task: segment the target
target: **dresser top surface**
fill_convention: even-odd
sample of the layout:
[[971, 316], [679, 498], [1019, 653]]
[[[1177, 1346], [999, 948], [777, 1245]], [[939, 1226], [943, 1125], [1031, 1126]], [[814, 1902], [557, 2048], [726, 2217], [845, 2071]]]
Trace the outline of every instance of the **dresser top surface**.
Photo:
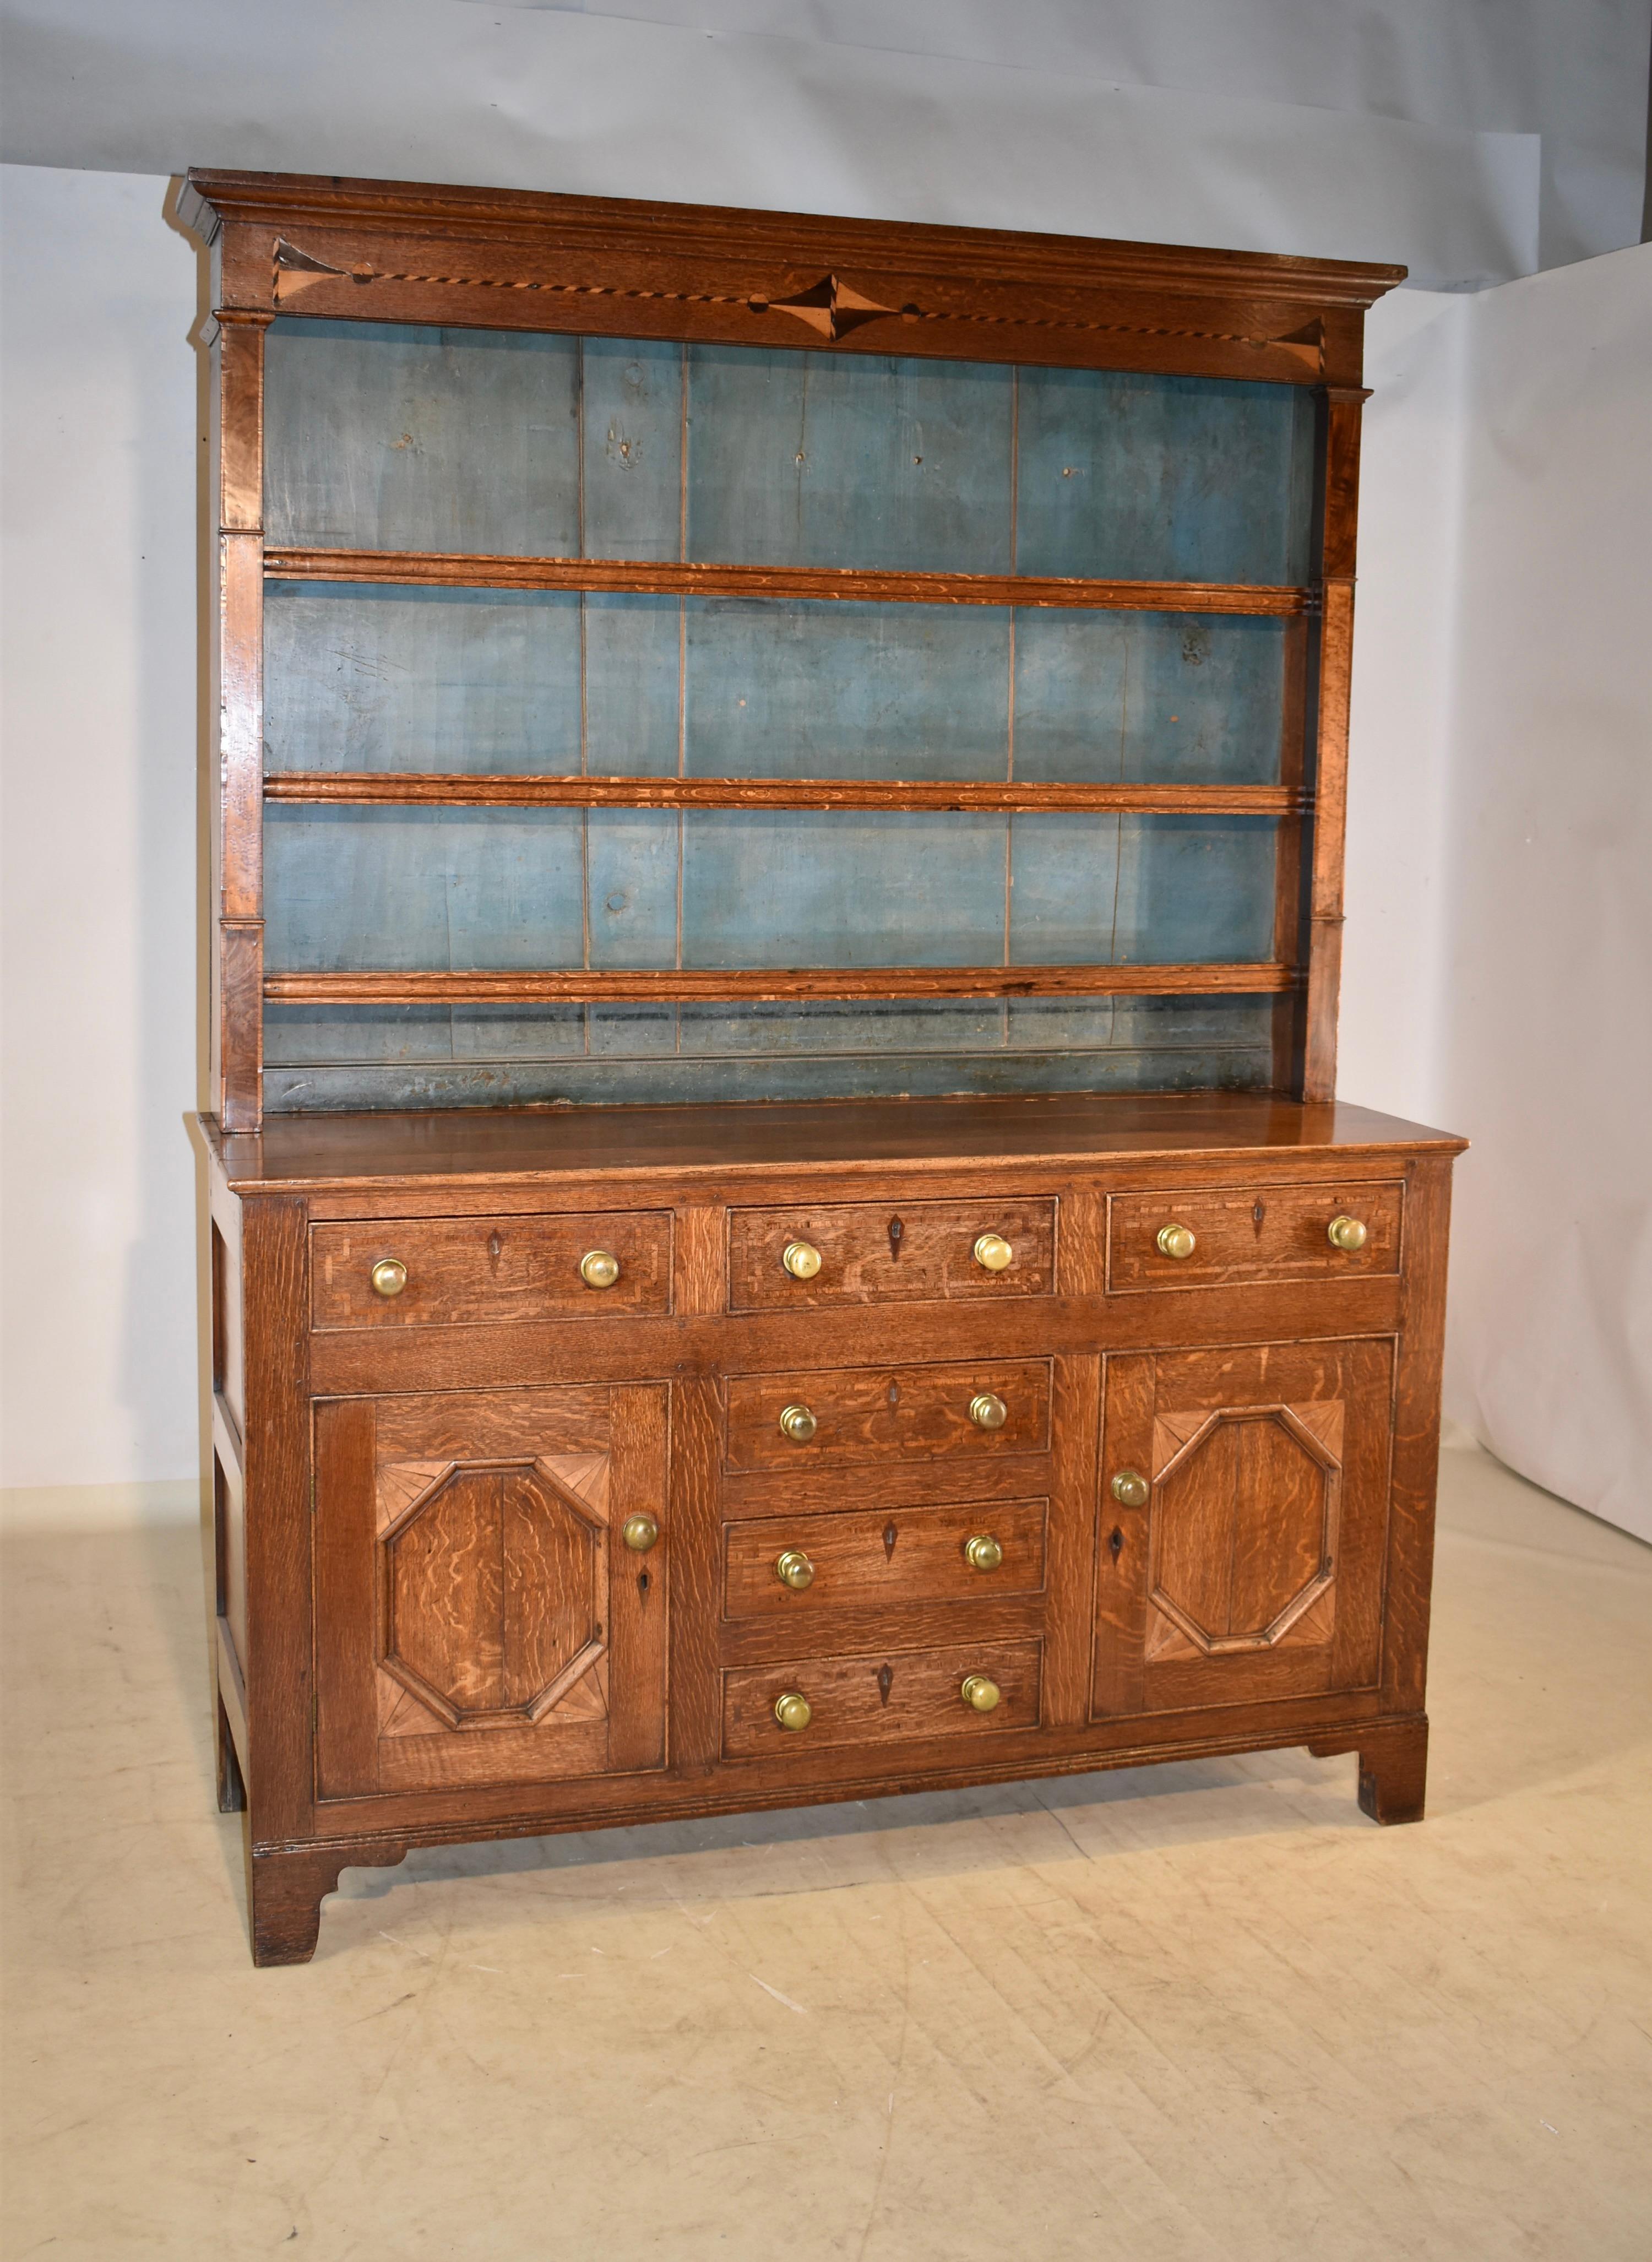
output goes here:
[[224, 1135], [213, 1118], [198, 1120], [237, 1192], [279, 1192], [402, 1182], [722, 1174], [806, 1168], [942, 1170], [1013, 1163], [1095, 1164], [1118, 1158], [1208, 1155], [1268, 1157], [1338, 1152], [1460, 1152], [1467, 1142], [1450, 1135], [1346, 1103], [1303, 1104], [1268, 1094], [1058, 1096], [1032, 1098], [346, 1113], [271, 1119], [261, 1135]]

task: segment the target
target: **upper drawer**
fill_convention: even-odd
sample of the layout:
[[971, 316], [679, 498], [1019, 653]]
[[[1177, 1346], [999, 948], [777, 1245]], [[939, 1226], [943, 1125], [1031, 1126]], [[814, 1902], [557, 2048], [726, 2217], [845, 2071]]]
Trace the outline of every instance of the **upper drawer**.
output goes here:
[[1050, 1372], [1047, 1361], [986, 1361], [973, 1364], [811, 1372], [731, 1377], [728, 1383], [728, 1466], [755, 1470], [945, 1456], [1045, 1452], [1049, 1444]]
[[[316, 1329], [532, 1321], [576, 1313], [588, 1316], [666, 1312], [670, 1299], [672, 1221], [670, 1212], [619, 1212], [448, 1220], [388, 1220], [315, 1226], [312, 1230], [312, 1322]], [[617, 1275], [605, 1286], [607, 1266], [588, 1260], [605, 1257], [617, 1262]]]
[[734, 1310], [761, 1310], [807, 1306], [1050, 1293], [1053, 1281], [1054, 1199], [1000, 1200], [985, 1198], [959, 1203], [858, 1204], [736, 1210], [729, 1216], [729, 1306]]
[[[1404, 1186], [1390, 1182], [1284, 1185], [1110, 1196], [1109, 1201], [1108, 1288], [1114, 1293], [1295, 1279], [1396, 1273], [1399, 1267]], [[1346, 1244], [1332, 1241], [1333, 1224]]]

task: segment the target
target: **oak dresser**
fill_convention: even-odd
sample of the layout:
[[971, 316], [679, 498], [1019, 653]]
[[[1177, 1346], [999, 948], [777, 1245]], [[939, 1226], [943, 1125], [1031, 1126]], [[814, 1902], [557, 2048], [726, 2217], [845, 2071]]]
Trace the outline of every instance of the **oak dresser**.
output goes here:
[[1359, 1754], [1360, 1802], [1380, 1822], [1419, 1818], [1449, 1175], [1461, 1141], [1334, 1099], [1362, 312], [1400, 270], [1261, 256], [405, 184], [194, 173], [184, 211], [212, 252], [215, 561], [212, 1113], [201, 1120], [209, 1190], [219, 1804], [245, 1810], [255, 1960], [302, 1961], [343, 1867], [398, 1862], [408, 1848], [1288, 1746]]

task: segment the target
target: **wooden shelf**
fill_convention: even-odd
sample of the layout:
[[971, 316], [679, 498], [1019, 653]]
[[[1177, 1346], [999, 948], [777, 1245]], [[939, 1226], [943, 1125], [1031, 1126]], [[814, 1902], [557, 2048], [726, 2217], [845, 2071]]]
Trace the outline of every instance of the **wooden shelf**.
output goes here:
[[1311, 796], [1288, 788], [1263, 786], [807, 778], [694, 778], [448, 773], [287, 771], [265, 776], [264, 799], [286, 803], [686, 809], [871, 810], [1030, 813], [1095, 812], [1232, 814], [1280, 818], [1311, 810]]
[[1221, 963], [1171, 965], [804, 969], [581, 969], [309, 973], [277, 973], [266, 976], [262, 991], [267, 1001], [284, 1004], [650, 1002], [653, 1003], [983, 998], [1285, 992], [1299, 986], [1298, 970], [1284, 963]]
[[1316, 609], [1318, 593], [1302, 587], [1127, 580], [944, 573], [623, 561], [610, 559], [271, 547], [263, 553], [267, 579], [411, 586], [557, 589], [597, 594], [631, 594], [1098, 609], [1289, 616]]

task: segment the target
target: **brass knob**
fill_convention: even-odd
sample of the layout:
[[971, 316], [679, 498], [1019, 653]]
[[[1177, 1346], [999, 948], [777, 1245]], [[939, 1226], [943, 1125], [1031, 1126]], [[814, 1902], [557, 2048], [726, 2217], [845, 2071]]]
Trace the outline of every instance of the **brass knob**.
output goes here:
[[1147, 1480], [1134, 1470], [1123, 1470], [1115, 1475], [1110, 1481], [1111, 1495], [1119, 1504], [1131, 1508], [1139, 1508], [1146, 1505], [1150, 1489]]
[[966, 1559], [972, 1568], [981, 1573], [990, 1573], [1001, 1566], [1003, 1556], [1002, 1545], [991, 1535], [977, 1534], [967, 1539], [964, 1551]]
[[794, 1443], [807, 1443], [815, 1436], [817, 1426], [816, 1419], [806, 1405], [796, 1403], [786, 1406], [779, 1416], [779, 1426], [785, 1436]]
[[1002, 1429], [1008, 1418], [1008, 1409], [1002, 1399], [990, 1391], [982, 1391], [973, 1396], [968, 1408], [969, 1418], [978, 1427], [989, 1432]]
[[619, 1261], [610, 1251], [599, 1249], [586, 1253], [580, 1261], [579, 1271], [587, 1286], [594, 1289], [605, 1290], [613, 1286], [620, 1278], [621, 1267]]
[[657, 1518], [648, 1511], [636, 1511], [627, 1516], [621, 1526], [621, 1538], [627, 1548], [638, 1552], [647, 1552], [654, 1547], [659, 1537], [659, 1527]]
[[1175, 1260], [1182, 1260], [1191, 1256], [1196, 1247], [1196, 1236], [1190, 1229], [1179, 1223], [1170, 1223], [1160, 1228], [1156, 1236], [1157, 1246], [1162, 1255]]
[[786, 1691], [777, 1698], [773, 1709], [775, 1718], [781, 1729], [795, 1732], [807, 1728], [812, 1718], [812, 1710], [806, 1697], [801, 1692]]
[[1013, 1260], [1014, 1251], [1011, 1243], [998, 1233], [988, 1232], [981, 1234], [974, 1242], [973, 1254], [977, 1264], [992, 1273], [1000, 1273], [1009, 1268]]
[[995, 1682], [982, 1674], [972, 1674], [962, 1682], [960, 1691], [962, 1700], [969, 1708], [980, 1712], [987, 1712], [995, 1708], [1001, 1701], [1001, 1690]]
[[781, 1552], [775, 1562], [775, 1575], [785, 1587], [795, 1591], [801, 1591], [811, 1586], [815, 1574], [813, 1564], [805, 1552], [799, 1549], [789, 1548]]
[[822, 1259], [819, 1250], [804, 1240], [793, 1240], [787, 1243], [782, 1254], [782, 1264], [791, 1276], [801, 1280], [808, 1280], [816, 1276], [821, 1270]]
[[1368, 1229], [1362, 1221], [1347, 1215], [1340, 1215], [1331, 1221], [1327, 1228], [1328, 1239], [1333, 1246], [1343, 1251], [1352, 1253], [1362, 1249], [1368, 1238]]
[[377, 1261], [372, 1267], [370, 1276], [372, 1286], [381, 1297], [391, 1299], [399, 1295], [405, 1289], [408, 1277], [406, 1265], [399, 1259], [386, 1258]]

